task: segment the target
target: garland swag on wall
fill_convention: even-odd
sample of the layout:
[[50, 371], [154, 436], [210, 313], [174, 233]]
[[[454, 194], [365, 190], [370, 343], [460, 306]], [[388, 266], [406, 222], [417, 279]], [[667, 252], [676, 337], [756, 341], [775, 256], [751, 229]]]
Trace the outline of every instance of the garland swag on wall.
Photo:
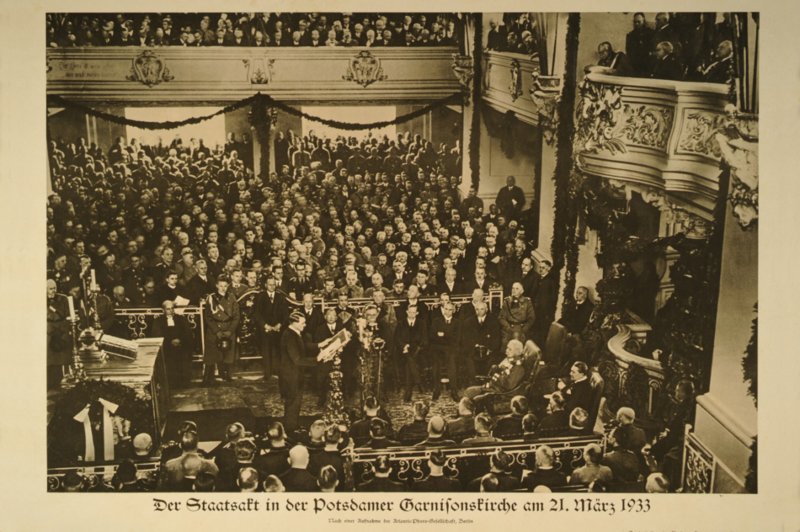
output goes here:
[[577, 257], [576, 230], [578, 211], [578, 194], [570, 189], [570, 184], [573, 180], [574, 162], [573, 140], [575, 133], [575, 102], [577, 83], [577, 68], [578, 40], [580, 29], [580, 13], [571, 13], [568, 17], [567, 25], [565, 66], [563, 86], [558, 112], [560, 117], [556, 134], [557, 144], [556, 163], [553, 175], [555, 187], [553, 240], [551, 246], [551, 254], [555, 271], [560, 271], [566, 264], [568, 270], [565, 274], [565, 285], [563, 291], [565, 301], [571, 298], [574, 291], [575, 275], [577, 268]]
[[[262, 105], [265, 110], [272, 107], [292, 115], [300, 117], [341, 130], [353, 131], [371, 129], [378, 129], [393, 125], [397, 125], [415, 119], [443, 106], [460, 104], [463, 100], [463, 95], [459, 92], [433, 102], [421, 108], [391, 120], [368, 123], [361, 123], [343, 122], [311, 115], [277, 100], [268, 95], [259, 93], [227, 106], [213, 113], [178, 121], [154, 122], [150, 121], [134, 120], [121, 116], [96, 110], [83, 104], [66, 99], [57, 95], [48, 95], [48, 105], [56, 107], [68, 107], [103, 120], [122, 125], [151, 130], [173, 129], [187, 125], [198, 124], [219, 115], [229, 113], [238, 109], [256, 104]], [[266, 113], [260, 114], [255, 114], [266, 121]]]
[[483, 64], [482, 47], [482, 13], [476, 13], [474, 16], [475, 25], [474, 23], [475, 32], [473, 40], [473, 67], [472, 90], [471, 101], [473, 109], [472, 118], [470, 128], [470, 138], [469, 149], [471, 182], [473, 187], [478, 188], [480, 180], [480, 128], [481, 114], [480, 109], [482, 105], [481, 95], [481, 91], [483, 80], [482, 68]]

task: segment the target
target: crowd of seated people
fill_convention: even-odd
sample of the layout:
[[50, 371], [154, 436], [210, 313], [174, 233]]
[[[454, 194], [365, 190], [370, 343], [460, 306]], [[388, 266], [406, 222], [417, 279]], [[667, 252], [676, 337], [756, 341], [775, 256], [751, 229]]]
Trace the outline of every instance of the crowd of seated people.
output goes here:
[[[53, 140], [50, 149], [53, 192], [47, 203], [48, 276], [57, 293], [72, 295], [86, 324], [86, 295], [94, 294], [102, 330], [126, 337], [126, 329], [114, 321], [114, 309], [202, 303], [222, 278], [237, 298], [252, 290], [279, 295], [275, 306], [261, 295], [249, 315], [260, 327], [253, 332], [255, 351], [263, 357], [265, 378], [278, 373], [275, 362], [280, 329], [288, 324], [289, 302], [303, 302], [308, 334], [326, 337], [325, 317], [313, 310], [315, 298], [337, 304], [330, 321], [336, 330], [355, 321], [350, 299], [370, 297], [386, 340], [398, 346], [395, 382], [409, 393], [421, 384], [420, 373], [445, 370], [472, 378], [503, 358], [503, 346], [512, 338], [541, 345], [555, 314], [557, 283], [547, 261], [535, 261], [524, 225], [526, 198], [511, 176], [487, 210], [473, 187], [463, 199], [459, 190], [461, 167], [459, 146], [438, 145], [407, 132], [394, 138], [320, 138], [311, 133], [302, 137], [290, 131], [278, 133], [273, 151], [278, 171], [257, 177], [238, 154], [250, 145], [246, 138], [210, 148], [200, 140], [163, 142], [150, 146], [122, 138], [111, 148]], [[190, 358], [192, 339], [176, 333], [175, 342], [164, 343], [169, 360]], [[489, 312], [485, 299], [492, 286], [503, 287], [508, 297]], [[457, 311], [446, 304], [452, 294], [472, 294], [472, 303]], [[474, 365], [455, 365], [457, 350], [462, 343], [474, 357]], [[171, 373], [177, 382], [188, 383], [186, 364], [176, 364]], [[431, 313], [419, 298], [438, 297], [442, 307]], [[170, 316], [170, 332], [184, 320], [179, 314]], [[221, 377], [230, 377], [233, 367], [217, 367]], [[348, 351], [342, 363], [349, 364], [357, 357]], [[386, 299], [403, 299], [395, 310]], [[354, 384], [347, 378], [344, 391], [352, 393]], [[52, 325], [57, 329], [59, 314], [54, 311]], [[456, 379], [459, 389], [472, 383]], [[206, 348], [213, 342], [206, 330]]]
[[503, 13], [502, 22], [499, 26], [496, 20], [490, 19], [488, 23], [489, 30], [485, 46], [486, 50], [495, 51], [519, 53], [531, 56], [539, 54], [538, 48], [539, 33], [534, 16], [530, 13]]
[[116, 46], [187, 46], [311, 47], [350, 46], [383, 47], [388, 46], [459, 46], [461, 22], [455, 14], [429, 13], [404, 14], [400, 13], [378, 14], [374, 13], [173, 13], [75, 14], [51, 13], [47, 16], [47, 45], [51, 47]]
[[[68, 491], [199, 491], [241, 492], [256, 491], [321, 492], [476, 491], [568, 491], [661, 492], [676, 491], [681, 475], [668, 460], [652, 452], [660, 437], [650, 438], [635, 423], [635, 412], [629, 407], [620, 408], [614, 421], [603, 431], [594, 432], [580, 426], [579, 408], [553, 422], [551, 406], [542, 414], [523, 397], [512, 398], [512, 414], [494, 416], [478, 411], [471, 399], [462, 399], [454, 416], [430, 415], [428, 402], [418, 401], [412, 405], [414, 420], [396, 428], [374, 397], [370, 397], [359, 420], [352, 414], [350, 426], [325, 423], [320, 419], [290, 434], [278, 420], [270, 423], [263, 434], [254, 434], [238, 421], [227, 426], [219, 444], [202, 446], [197, 424], [190, 421], [181, 423], [175, 438], [154, 451], [151, 436], [141, 433], [126, 442], [127, 447], [117, 446], [117, 469], [111, 481], [91, 483], [75, 471], [65, 474], [60, 489]], [[432, 450], [419, 475], [401, 474], [399, 451]], [[583, 443], [582, 459], [559, 460], [553, 449], [562, 441]], [[457, 472], [448, 468], [449, 450], [462, 449], [475, 460], [462, 456]], [[524, 460], [515, 460], [514, 453], [522, 451], [526, 443], [536, 443], [535, 452], [529, 452]], [[493, 449], [477, 454], [469, 450], [488, 447]], [[155, 470], [144, 467], [156, 461], [160, 464]], [[598, 438], [587, 443], [587, 435]], [[357, 458], [367, 452], [369, 458]]]
[[[616, 75], [641, 77], [679, 81], [698, 81], [716, 83], [727, 83], [732, 77], [734, 30], [730, 13], [723, 13], [721, 22], [716, 22], [717, 13], [669, 13], [657, 13], [654, 25], [649, 24], [644, 13], [636, 13], [633, 17], [633, 28], [626, 36], [625, 50], [615, 50], [609, 41], [599, 43], [597, 51], [599, 59], [597, 65], [602, 68], [602, 72]], [[588, 72], [596, 67], [587, 67]]]

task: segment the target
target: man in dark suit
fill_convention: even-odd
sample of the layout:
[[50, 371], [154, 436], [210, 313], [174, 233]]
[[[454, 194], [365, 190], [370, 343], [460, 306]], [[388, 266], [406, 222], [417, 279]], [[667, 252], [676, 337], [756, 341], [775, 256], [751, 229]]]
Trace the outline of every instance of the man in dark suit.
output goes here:
[[270, 277], [265, 282], [266, 292], [258, 294], [255, 301], [254, 319], [260, 338], [262, 362], [265, 381], [273, 374], [278, 374], [282, 362], [281, 357], [282, 352], [279, 348], [279, 342], [288, 318], [288, 305], [283, 295], [277, 292], [275, 279]]
[[337, 471], [338, 477], [341, 481], [336, 491], [343, 491], [345, 487], [344, 482], [345, 477], [344, 470], [344, 460], [338, 447], [342, 439], [342, 434], [337, 425], [331, 425], [326, 429], [324, 437], [325, 442], [325, 446], [322, 450], [311, 455], [307, 471], [317, 478], [323, 467], [327, 466], [331, 466]]
[[408, 403], [411, 399], [413, 386], [420, 386], [419, 363], [420, 359], [427, 345], [428, 335], [425, 320], [418, 317], [418, 306], [410, 306], [406, 311], [406, 319], [398, 323], [394, 340], [396, 365], [400, 368], [402, 383], [405, 389], [404, 400]]
[[[520, 481], [512, 475], [511, 469], [514, 461], [513, 457], [505, 451], [498, 450], [489, 457], [490, 468], [489, 475], [491, 475], [497, 480], [498, 484], [495, 491], [506, 492], [513, 491], [520, 487]], [[483, 474], [469, 482], [466, 491], [476, 492], [480, 491]]]
[[[319, 491], [316, 478], [312, 474], [307, 471], [310, 459], [308, 449], [302, 445], [295, 445], [289, 452], [289, 456], [288, 461], [291, 468], [280, 477], [285, 487], [287, 492], [314, 492]], [[292, 334], [288, 330], [283, 334]]]
[[412, 405], [413, 414], [413, 418], [412, 422], [403, 425], [398, 432], [398, 439], [402, 445], [414, 445], [424, 440], [427, 436], [427, 416], [429, 412], [429, 406], [427, 402], [421, 401], [417, 401]]
[[555, 315], [558, 292], [557, 272], [552, 272], [552, 263], [547, 260], [541, 260], [537, 267], [539, 279], [535, 294], [532, 300], [535, 319], [532, 335], [535, 343], [540, 346], [544, 346], [549, 328], [553, 320]]
[[[63, 377], [65, 366], [71, 362], [73, 342], [71, 331], [69, 304], [67, 296], [57, 293], [57, 285], [55, 280], [48, 278], [47, 283], [47, 389], [58, 387]], [[77, 304], [73, 301], [73, 307]]]
[[447, 430], [448, 437], [454, 440], [459, 441], [472, 436], [475, 434], [474, 426], [475, 412], [475, 406], [473, 401], [468, 398], [464, 397], [459, 401], [458, 408], [458, 417], [448, 421]]
[[318, 345], [305, 339], [303, 334], [306, 324], [305, 318], [300, 312], [296, 311], [289, 316], [289, 325], [283, 332], [280, 339], [281, 364], [279, 373], [280, 383], [280, 391], [284, 401], [284, 424], [286, 429], [290, 434], [298, 427], [301, 402], [301, 385], [302, 379], [301, 372], [303, 367], [314, 367], [317, 363], [315, 356], [309, 356], [309, 353], [316, 353]]
[[662, 41], [656, 45], [654, 62], [651, 77], [655, 79], [672, 80], [679, 81], [683, 79], [683, 68], [678, 59], [676, 54], [674, 45], [668, 41]]
[[269, 426], [267, 432], [268, 446], [264, 453], [255, 458], [253, 465], [258, 471], [261, 478], [265, 478], [270, 475], [281, 476], [289, 470], [289, 450], [286, 443], [286, 434], [282, 423], [275, 421]]
[[427, 427], [427, 438], [414, 446], [417, 447], [446, 447], [455, 445], [454, 441], [445, 437], [447, 430], [447, 423], [444, 418], [438, 415], [433, 415], [429, 421]]
[[718, 60], [711, 64], [706, 69], [702, 71], [703, 81], [714, 83], [728, 83], [733, 73], [732, 68], [733, 55], [732, 50], [732, 43], [728, 39], [720, 43], [717, 47], [717, 54]]
[[152, 327], [152, 336], [163, 338], [163, 350], [167, 372], [167, 378], [170, 388], [176, 389], [187, 387], [191, 379], [191, 367], [194, 344], [193, 334], [185, 318], [175, 313], [174, 302], [167, 300], [162, 303], [163, 314], [155, 318]]
[[428, 464], [430, 471], [429, 476], [422, 480], [415, 481], [412, 487], [414, 491], [421, 492], [453, 492], [462, 491], [461, 483], [458, 480], [445, 477], [443, 471], [444, 466], [447, 462], [447, 458], [441, 450], [435, 450], [429, 456]]
[[517, 438], [522, 435], [522, 419], [528, 412], [528, 402], [525, 396], [519, 395], [512, 398], [510, 402], [511, 413], [498, 419], [494, 428], [493, 435], [497, 437], [505, 440]]
[[390, 447], [396, 447], [400, 445], [399, 442], [392, 440], [387, 437], [387, 425], [384, 420], [376, 417], [370, 420], [369, 429], [370, 438], [364, 445], [364, 447], [372, 449], [384, 449]]
[[441, 392], [442, 376], [442, 369], [446, 368], [450, 389], [450, 394], [454, 401], [458, 401], [460, 397], [457, 392], [460, 381], [458, 373], [458, 359], [460, 332], [460, 322], [453, 317], [454, 307], [453, 303], [447, 302], [442, 307], [442, 312], [433, 316], [429, 332], [430, 344], [429, 352], [432, 358], [434, 387], [432, 400], [437, 400]]
[[204, 259], [198, 259], [194, 265], [198, 273], [190, 278], [185, 287], [186, 296], [189, 300], [191, 305], [199, 305], [202, 299], [214, 291], [214, 284], [209, 274], [207, 261]]
[[644, 13], [639, 12], [634, 14], [633, 19], [633, 29], [626, 36], [626, 52], [634, 74], [643, 77], [648, 75], [651, 70], [651, 55], [655, 45], [654, 40], [655, 31], [647, 25]]
[[594, 308], [594, 305], [588, 297], [589, 292], [586, 287], [581, 286], [576, 289], [575, 297], [575, 301], [565, 308], [561, 322], [570, 334], [577, 335], [582, 333], [588, 323]]
[[535, 467], [532, 467], [533, 471], [523, 476], [521, 480], [521, 486], [532, 492], [537, 486], [557, 487], [566, 485], [567, 483], [565, 474], [555, 469], [555, 456], [552, 448], [546, 445], [542, 445], [535, 450]]
[[550, 394], [546, 415], [544, 415], [539, 423], [536, 433], [543, 437], [558, 436], [568, 430], [569, 422], [569, 414], [565, 410], [565, 400], [563, 395], [559, 390]]
[[361, 492], [398, 492], [405, 491], [402, 483], [390, 480], [391, 466], [388, 456], [382, 455], [375, 459], [373, 466], [375, 473], [374, 478], [359, 486], [356, 491]]
[[565, 411], [569, 413], [576, 408], [582, 408], [588, 412], [591, 411], [593, 399], [593, 393], [589, 377], [589, 371], [587, 365], [581, 361], [577, 361], [571, 366], [569, 374], [570, 379], [570, 383], [565, 386], [559, 384], [565, 399]]
[[506, 182], [508, 184], [499, 191], [495, 202], [500, 213], [505, 216], [507, 220], [518, 219], [521, 212], [525, 204], [525, 200], [524, 193], [520, 187], [516, 186], [514, 176], [508, 176]]
[[610, 42], [606, 41], [598, 45], [597, 53], [599, 58], [597, 65], [606, 69], [608, 73], [621, 76], [629, 76], [632, 71], [629, 60], [624, 52], [614, 50]]
[[[501, 353], [501, 337], [500, 324], [496, 317], [488, 313], [488, 307], [485, 302], [481, 301], [473, 306], [475, 314], [465, 312], [465, 316], [460, 316], [462, 322], [460, 343], [460, 352], [462, 357], [465, 382], [474, 382], [475, 375], [486, 375], [493, 362], [499, 362], [498, 358]], [[462, 307], [461, 311], [466, 310]]]
[[452, 268], [449, 268], [445, 271], [444, 278], [440, 283], [437, 290], [439, 294], [446, 293], [449, 295], [459, 294], [463, 292], [461, 284], [457, 279], [457, 274], [456, 270]]

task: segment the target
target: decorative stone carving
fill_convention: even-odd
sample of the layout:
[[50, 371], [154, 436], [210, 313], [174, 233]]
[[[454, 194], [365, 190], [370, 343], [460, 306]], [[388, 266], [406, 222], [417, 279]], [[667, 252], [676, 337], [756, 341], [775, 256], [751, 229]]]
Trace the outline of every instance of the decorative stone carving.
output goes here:
[[693, 433], [689, 433], [686, 438], [684, 446], [686, 455], [683, 478], [683, 491], [686, 493], [712, 493], [713, 487], [714, 471], [716, 464], [715, 456], [699, 442]]
[[733, 213], [743, 229], [755, 229], [758, 218], [758, 127], [757, 116], [739, 114], [735, 108], [729, 108], [726, 120], [726, 127], [715, 134], [715, 140], [719, 147], [722, 159], [730, 169], [731, 183], [729, 199], [733, 207]]
[[126, 79], [130, 81], [138, 81], [150, 87], [173, 80], [174, 78], [167, 66], [165, 61], [160, 58], [151, 50], [143, 50], [137, 57], [133, 59], [130, 72]]
[[473, 58], [469, 56], [457, 54], [453, 54], [453, 62], [451, 66], [459, 82], [464, 96], [464, 105], [470, 105], [470, 97], [472, 90], [472, 83], [474, 75], [474, 65]]
[[356, 56], [350, 59], [348, 63], [346, 72], [342, 79], [348, 81], [354, 81], [365, 88], [370, 85], [378, 81], [382, 81], [388, 79], [381, 66], [380, 59], [374, 57], [370, 51], [365, 50], [359, 52]]
[[491, 82], [491, 74], [493, 63], [486, 61], [484, 69], [483, 88], [484, 93], [489, 90]]
[[268, 84], [271, 80], [274, 73], [273, 65], [276, 59], [256, 58], [254, 59], [243, 59], [242, 61], [247, 73], [248, 78], [251, 84]]
[[626, 144], [614, 135], [622, 107], [622, 86], [597, 83], [584, 79], [579, 88], [579, 99], [576, 111], [576, 128], [574, 148], [576, 152], [590, 152], [595, 153], [603, 150], [608, 151], [612, 154], [627, 152]]
[[654, 105], [622, 103], [622, 86], [595, 83], [585, 79], [579, 88], [580, 96], [576, 117], [576, 150], [596, 153], [600, 151], [608, 151], [613, 155], [627, 152], [629, 146], [639, 146], [666, 151], [668, 141], [672, 128], [675, 113], [672, 108]]
[[511, 63], [510, 72], [510, 76], [509, 91], [512, 101], [516, 101], [522, 94], [521, 66], [518, 60], [514, 59]]
[[635, 106], [628, 104], [624, 104], [622, 113], [625, 118], [625, 122], [621, 132], [628, 144], [643, 146], [662, 150], [666, 150], [667, 143], [672, 127], [674, 112], [672, 108], [646, 105]]
[[555, 137], [558, 121], [558, 110], [561, 92], [561, 78], [557, 76], [543, 76], [537, 67], [531, 72], [531, 87], [529, 91], [531, 99], [537, 108], [539, 120], [539, 125], [542, 129], [543, 133], [543, 137], [547, 144], [551, 146], [555, 143]]
[[720, 154], [719, 145], [715, 138], [716, 133], [726, 120], [723, 114], [694, 109], [684, 109], [683, 123], [678, 143], [678, 152], [700, 154], [719, 160]]

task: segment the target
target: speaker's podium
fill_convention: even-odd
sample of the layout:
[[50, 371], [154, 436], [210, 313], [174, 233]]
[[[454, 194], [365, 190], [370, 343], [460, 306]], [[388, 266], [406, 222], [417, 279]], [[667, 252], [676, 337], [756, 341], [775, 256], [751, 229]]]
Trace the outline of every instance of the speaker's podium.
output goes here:
[[[81, 358], [86, 378], [82, 383], [65, 383], [48, 395], [48, 447], [62, 447], [61, 436], [68, 436], [52, 433], [63, 431], [73, 433], [73, 426], [81, 433], [80, 440], [84, 431], [80, 427], [81, 409], [85, 408], [87, 414], [84, 418], [89, 419], [90, 406], [100, 404], [120, 406], [116, 414], [125, 417], [124, 405], [117, 405], [114, 401], [125, 402], [124, 398], [136, 397], [136, 414], [139, 420], [144, 422], [137, 425], [151, 425], [153, 443], [155, 448], [160, 444], [166, 423], [169, 406], [169, 390], [161, 338], [145, 338], [130, 342], [126, 341], [124, 346], [109, 345], [101, 341], [101, 347], [107, 356]], [[74, 451], [62, 449], [67, 452], [49, 453], [59, 464], [50, 463], [50, 467], [57, 466], [76, 465], [76, 456], [82, 456], [81, 450]], [[103, 456], [100, 441], [95, 441], [94, 461], [77, 458], [77, 462], [85, 461], [97, 464], [111, 461], [109, 456]], [[86, 422], [86, 439], [92, 439], [91, 423]], [[102, 418], [96, 415], [98, 427]]]

